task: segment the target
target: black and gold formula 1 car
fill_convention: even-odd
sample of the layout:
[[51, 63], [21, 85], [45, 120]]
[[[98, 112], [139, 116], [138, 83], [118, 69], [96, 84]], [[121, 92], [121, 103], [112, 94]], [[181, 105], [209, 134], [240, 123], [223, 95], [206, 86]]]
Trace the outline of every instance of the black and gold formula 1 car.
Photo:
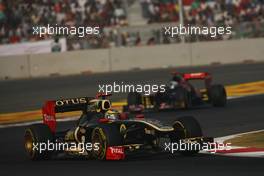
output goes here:
[[[160, 152], [164, 146], [164, 141], [177, 143], [183, 141], [188, 143], [192, 142], [197, 143], [208, 142], [212, 142], [214, 138], [203, 137], [202, 129], [197, 121], [191, 116], [177, 118], [172, 124], [168, 125], [164, 124], [157, 120], [144, 118], [144, 114], [139, 114], [119, 113], [118, 111], [111, 109], [111, 102], [107, 98], [107, 94], [94, 97], [87, 97], [49, 101], [46, 102], [42, 109], [43, 115], [43, 123], [31, 125], [26, 129], [24, 137], [25, 144], [25, 148], [30, 158], [34, 160], [51, 159], [62, 154], [73, 156], [82, 156], [89, 159], [110, 160], [120, 160], [124, 159], [131, 154], [131, 155], [137, 151], [144, 151], [148, 150]], [[57, 131], [57, 125], [55, 115], [57, 113], [69, 112], [70, 111], [82, 111], [81, 117], [77, 120], [76, 125], [72, 128], [61, 131]], [[179, 153], [186, 154], [194, 154], [200, 152], [196, 148], [195, 150], [179, 151]]]
[[[224, 86], [220, 84], [212, 84], [212, 75], [206, 72], [189, 73], [185, 73], [173, 72], [172, 78], [169, 82], [165, 88], [163, 92], [159, 91], [157, 93], [145, 96], [137, 92], [130, 92], [127, 97], [127, 105], [123, 107], [124, 111], [129, 111], [131, 112], [140, 110], [153, 110], [157, 111], [167, 109], [188, 109], [202, 105], [210, 104], [216, 107], [223, 107], [226, 105], [227, 99], [226, 91]], [[190, 82], [193, 81], [200, 83], [194, 80], [201, 80], [204, 82], [201, 88], [196, 87]]]

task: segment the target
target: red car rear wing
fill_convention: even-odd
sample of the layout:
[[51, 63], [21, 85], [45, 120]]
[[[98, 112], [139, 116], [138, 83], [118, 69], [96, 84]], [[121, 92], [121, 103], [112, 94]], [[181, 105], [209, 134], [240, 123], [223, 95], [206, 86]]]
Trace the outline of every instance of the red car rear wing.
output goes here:
[[187, 73], [183, 74], [184, 79], [186, 80], [201, 79], [205, 80], [208, 79], [212, 79], [211, 75], [209, 73], [205, 72], [200, 72], [196, 73]]
[[204, 80], [205, 82], [205, 84], [206, 88], [210, 87], [212, 81], [212, 77], [210, 73], [206, 72], [202, 72], [190, 73], [182, 73], [175, 71], [174, 72], [173, 70], [172, 75], [176, 76], [179, 75], [186, 81], [193, 80]]
[[183, 77], [186, 81], [191, 80], [204, 80], [205, 84], [205, 87], [208, 88], [211, 86], [212, 81], [212, 77], [210, 73], [206, 72], [198, 72], [196, 73], [187, 73], [183, 74]]
[[74, 98], [57, 100], [47, 101], [42, 108], [43, 123], [49, 126], [50, 129], [54, 134], [56, 130], [56, 113], [68, 112], [73, 111], [85, 111], [87, 106], [90, 101], [91, 100], [95, 98], [93, 97], [83, 97], [79, 98]]

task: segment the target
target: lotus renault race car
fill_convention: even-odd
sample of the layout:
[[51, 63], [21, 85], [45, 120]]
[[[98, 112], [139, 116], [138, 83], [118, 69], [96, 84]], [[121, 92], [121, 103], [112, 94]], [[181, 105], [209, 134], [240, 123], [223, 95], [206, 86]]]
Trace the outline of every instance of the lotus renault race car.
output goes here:
[[[214, 138], [204, 137], [199, 123], [191, 116], [177, 118], [172, 124], [168, 125], [164, 124], [157, 120], [145, 118], [143, 114], [135, 114], [121, 113], [111, 108], [111, 102], [107, 98], [108, 95], [101, 95], [94, 97], [85, 97], [52, 101], [47, 101], [42, 109], [43, 115], [43, 123], [39, 124], [34, 124], [26, 128], [24, 138], [26, 152], [32, 160], [51, 159], [62, 154], [68, 156], [82, 156], [89, 159], [110, 160], [121, 160], [138, 151], [152, 151], [161, 152], [161, 141], [167, 140], [178, 143], [179, 141], [200, 143], [203, 142], [212, 142]], [[77, 120], [76, 125], [69, 129], [58, 131], [55, 114], [72, 111], [82, 111], [81, 117]], [[63, 143], [63, 145], [74, 144], [78, 147], [62, 148], [59, 149], [53, 146], [51, 150], [44, 150], [40, 151], [39, 148], [44, 142], [47, 148], [47, 143]], [[200, 152], [196, 149], [187, 151], [180, 151], [178, 153], [190, 155]], [[89, 144], [90, 147], [82, 152], [78, 144]]]
[[[166, 109], [179, 108], [188, 109], [192, 107], [206, 104], [210, 104], [216, 107], [222, 107], [226, 105], [227, 100], [226, 91], [223, 85], [219, 84], [212, 84], [212, 77], [209, 73], [205, 72], [193, 73], [184, 73], [174, 72], [172, 78], [169, 83], [165, 88], [165, 91], [163, 92], [160, 91], [154, 94], [147, 96], [142, 95], [136, 92], [130, 92], [127, 97], [127, 106], [124, 106], [124, 111], [129, 111], [131, 112], [145, 109], [150, 110], [159, 110]], [[190, 82], [192, 80], [204, 80], [204, 89], [199, 89], [194, 87]]]

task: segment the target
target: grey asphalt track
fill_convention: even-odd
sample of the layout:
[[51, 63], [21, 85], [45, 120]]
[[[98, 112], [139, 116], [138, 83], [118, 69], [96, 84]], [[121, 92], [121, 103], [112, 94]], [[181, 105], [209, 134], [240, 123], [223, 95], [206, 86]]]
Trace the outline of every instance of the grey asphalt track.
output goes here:
[[[25, 127], [0, 128], [0, 176], [27, 175], [87, 175], [158, 175], [184, 175], [243, 175], [263, 175], [264, 158], [258, 158], [230, 157], [207, 155], [200, 154], [194, 157], [171, 156], [166, 154], [142, 157], [137, 157], [118, 162], [107, 162], [72, 159], [34, 162], [28, 160], [23, 148], [23, 136]], [[144, 80], [150, 80], [147, 82], [166, 82], [169, 69], [158, 69], [160, 70], [142, 71], [137, 71], [126, 73], [114, 73], [109, 75], [101, 74], [86, 76], [78, 76], [24, 80], [1, 82], [0, 87], [1, 97], [0, 112], [8, 112], [34, 109], [40, 106], [40, 102], [49, 98], [83, 96], [87, 91], [87, 95], [94, 95], [90, 91], [97, 90], [96, 83], [102, 83], [114, 81], [121, 81], [135, 83], [139, 83]], [[169, 111], [158, 113], [147, 113], [146, 116], [167, 122], [171, 122], [177, 117], [187, 115], [194, 115], [201, 124], [205, 135], [215, 137], [254, 130], [264, 129], [264, 95], [260, 95], [230, 100], [226, 108], [199, 108], [188, 111], [181, 110], [175, 111]], [[213, 73], [216, 82], [225, 84], [226, 85], [254, 81], [264, 80], [264, 64], [252, 64], [248, 65], [235, 65], [211, 67], [204, 67], [177, 69], [180, 71], [208, 71]], [[59, 129], [71, 127], [74, 122], [64, 122], [59, 124]], [[117, 99], [124, 97], [124, 94], [119, 97], [113, 97]]]
[[[166, 154], [150, 156], [128, 158], [127, 160], [118, 162], [113, 161], [102, 161], [71, 159], [61, 159], [49, 161], [43, 161], [33, 162], [28, 159], [24, 151], [23, 144], [23, 136], [25, 127], [8, 128], [0, 129], [0, 176], [27, 175], [63, 175], [67, 176], [74, 175], [125, 175], [129, 176], [142, 175], [179, 175], [183, 176], [188, 175], [240, 175], [259, 175], [263, 175], [263, 170], [264, 158], [247, 158], [218, 156], [201, 154], [194, 157], [184, 157], [176, 155], [171, 156]], [[226, 108], [200, 108], [187, 111], [182, 110], [157, 113], [147, 113], [146, 116], [168, 122], [174, 121], [176, 117], [187, 115], [194, 115], [200, 122], [205, 135], [214, 137], [227, 135], [240, 132], [263, 129], [264, 127], [263, 109], [264, 95], [230, 100]], [[71, 127], [74, 122], [64, 122], [59, 124], [59, 129], [63, 129]]]

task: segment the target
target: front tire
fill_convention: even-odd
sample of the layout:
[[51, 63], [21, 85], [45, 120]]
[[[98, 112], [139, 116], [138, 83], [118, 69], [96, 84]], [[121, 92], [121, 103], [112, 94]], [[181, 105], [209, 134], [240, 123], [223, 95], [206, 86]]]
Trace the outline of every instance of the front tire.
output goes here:
[[[185, 116], [177, 119], [173, 124], [174, 129], [177, 130], [183, 131], [183, 132], [180, 136], [181, 139], [190, 138], [202, 137], [203, 135], [201, 127], [199, 123], [194, 117], [190, 116]], [[187, 150], [183, 151], [179, 151], [182, 155], [186, 155], [188, 156], [193, 155], [199, 152], [199, 150]]]
[[124, 138], [120, 132], [120, 130], [116, 124], [110, 125], [111, 124], [107, 124], [105, 125], [101, 125], [93, 129], [91, 139], [92, 144], [98, 143], [99, 145], [98, 150], [93, 149], [92, 153], [93, 157], [94, 158], [100, 160], [105, 160], [106, 158], [106, 152], [108, 147], [113, 146], [119, 146], [123, 144], [123, 140]]

